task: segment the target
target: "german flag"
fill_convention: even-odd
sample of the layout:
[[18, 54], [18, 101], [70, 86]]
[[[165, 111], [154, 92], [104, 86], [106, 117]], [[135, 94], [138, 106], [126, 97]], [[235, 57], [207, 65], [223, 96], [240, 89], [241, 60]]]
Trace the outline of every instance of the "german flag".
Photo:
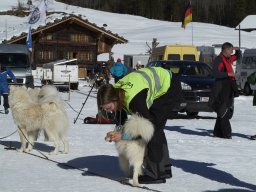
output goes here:
[[192, 21], [192, 9], [191, 2], [192, 1], [188, 0], [183, 1], [185, 2], [185, 6], [182, 22], [182, 28], [184, 28], [185, 30], [186, 25], [190, 22]]

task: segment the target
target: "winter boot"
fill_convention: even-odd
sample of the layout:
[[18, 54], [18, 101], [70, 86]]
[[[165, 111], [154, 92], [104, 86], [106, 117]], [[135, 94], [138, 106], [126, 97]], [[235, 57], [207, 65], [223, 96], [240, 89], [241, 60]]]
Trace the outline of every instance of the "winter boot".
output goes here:
[[249, 138], [252, 140], [256, 140], [256, 135], [254, 135]]
[[7, 107], [5, 110], [5, 114], [8, 114], [9, 113], [9, 109]]

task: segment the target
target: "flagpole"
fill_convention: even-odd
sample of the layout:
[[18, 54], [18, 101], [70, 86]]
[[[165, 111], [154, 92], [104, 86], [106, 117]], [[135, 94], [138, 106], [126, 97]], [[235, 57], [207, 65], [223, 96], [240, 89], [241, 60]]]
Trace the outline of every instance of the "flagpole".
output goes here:
[[[194, 42], [193, 37], [194, 39], [193, 34], [193, 14], [191, 18], [192, 32], [192, 46], [193, 44], [193, 40]], [[190, 4], [192, 7], [192, 0], [190, 0]], [[191, 14], [192, 14], [192, 13], [191, 12]]]
[[7, 42], [7, 32], [8, 34], [7, 29], [7, 19], [5, 19], [5, 31], [6, 39], [5, 39]]
[[192, 46], [193, 44], [193, 21], [191, 22], [192, 28]]

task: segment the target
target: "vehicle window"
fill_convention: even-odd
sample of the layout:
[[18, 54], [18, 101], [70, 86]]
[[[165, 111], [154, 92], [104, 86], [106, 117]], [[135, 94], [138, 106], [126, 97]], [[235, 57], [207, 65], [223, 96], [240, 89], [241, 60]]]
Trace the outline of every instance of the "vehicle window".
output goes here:
[[198, 67], [199, 71], [199, 75], [208, 77], [212, 77], [212, 72], [211, 68], [206, 65], [201, 65], [199, 66]]
[[1, 53], [0, 56], [0, 60], [3, 65], [10, 67], [22, 67], [26, 66], [25, 67], [29, 66], [28, 57], [27, 55], [23, 54], [16, 54], [12, 53], [12, 54], [5, 53]]
[[180, 60], [180, 55], [178, 54], [168, 54], [168, 60]]
[[170, 70], [175, 74], [179, 74], [181, 72], [182, 64], [172, 63], [166, 63], [166, 66], [163, 68], [166, 68]]
[[247, 57], [246, 62], [245, 62], [248, 67], [252, 62], [253, 58], [252, 60], [252, 57]]
[[193, 65], [187, 65], [185, 69], [184, 70], [183, 74], [186, 75], [190, 76], [194, 76], [199, 74], [199, 70], [198, 70], [197, 66]]
[[195, 55], [189, 54], [184, 54], [183, 56], [183, 60], [195, 61], [196, 59], [195, 60]]
[[157, 62], [155, 61], [151, 61], [153, 62], [149, 62], [147, 65], [147, 67], [152, 67], [156, 66]]
[[245, 56], [247, 57], [243, 57], [242, 64], [242, 68], [245, 69], [249, 69], [254, 68], [253, 64], [254, 66], [256, 59], [256, 58], [252, 56]]
[[180, 70], [180, 68], [178, 67], [172, 67], [171, 65], [170, 69], [174, 74], [178, 74]]

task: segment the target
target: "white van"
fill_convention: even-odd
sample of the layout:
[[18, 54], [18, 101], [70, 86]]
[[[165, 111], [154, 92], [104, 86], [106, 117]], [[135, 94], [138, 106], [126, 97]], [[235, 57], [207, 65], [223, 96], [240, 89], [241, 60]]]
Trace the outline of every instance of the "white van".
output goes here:
[[247, 95], [251, 95], [252, 93], [252, 91], [256, 90], [256, 85], [253, 85], [249, 83], [247, 79], [252, 73], [256, 72], [256, 49], [246, 49], [244, 52], [241, 62], [237, 62], [236, 67], [236, 71], [235, 76], [236, 74], [237, 83], [240, 89]]

